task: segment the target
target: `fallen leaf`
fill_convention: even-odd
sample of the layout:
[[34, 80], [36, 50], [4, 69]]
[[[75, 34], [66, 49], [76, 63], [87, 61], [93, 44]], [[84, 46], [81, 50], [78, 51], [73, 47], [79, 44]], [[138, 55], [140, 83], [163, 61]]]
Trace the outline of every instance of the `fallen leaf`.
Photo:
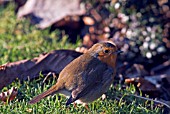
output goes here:
[[10, 101], [14, 100], [18, 92], [16, 87], [12, 87], [12, 88], [5, 92], [0, 93], [0, 100], [4, 102]]
[[36, 24], [38, 28], [39, 28], [43, 29], [48, 27], [67, 16], [70, 16], [81, 15], [85, 13], [85, 9], [83, 4], [80, 5], [80, 0], [27, 0], [27, 1], [24, 6], [20, 7], [18, 11], [17, 16], [19, 19], [23, 17], [24, 16], [30, 17], [32, 22]]
[[40, 72], [53, 72], [57, 74], [59, 74], [62, 69], [69, 63], [76, 58], [81, 55], [81, 53], [71, 50], [56, 50], [49, 53], [43, 54], [42, 54], [38, 57], [33, 58], [35, 59], [29, 60], [23, 60], [15, 62], [8, 63], [4, 65], [1, 66], [0, 75], [0, 89], [1, 89], [11, 83], [17, 78], [22, 81], [23, 81], [29, 78], [32, 79], [38, 77]]

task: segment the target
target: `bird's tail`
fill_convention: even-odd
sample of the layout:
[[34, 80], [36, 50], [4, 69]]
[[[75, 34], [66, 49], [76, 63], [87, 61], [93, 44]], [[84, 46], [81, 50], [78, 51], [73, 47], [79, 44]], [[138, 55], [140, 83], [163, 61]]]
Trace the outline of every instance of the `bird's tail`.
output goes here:
[[59, 90], [58, 86], [55, 85], [53, 86], [49, 89], [46, 91], [35, 97], [31, 100], [30, 99], [29, 104], [33, 104], [38, 102], [42, 99], [50, 95], [52, 95], [58, 91]]

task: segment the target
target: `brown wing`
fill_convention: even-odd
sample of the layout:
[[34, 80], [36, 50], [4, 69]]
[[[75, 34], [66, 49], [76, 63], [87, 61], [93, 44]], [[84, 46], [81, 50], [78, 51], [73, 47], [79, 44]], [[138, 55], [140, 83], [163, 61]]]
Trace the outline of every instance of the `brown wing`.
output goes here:
[[[96, 58], [93, 57], [89, 55], [84, 55], [74, 60], [62, 70], [58, 79], [59, 84], [60, 82], [64, 83], [65, 89], [71, 91], [75, 90], [75, 88], [79, 87], [83, 84], [86, 84], [86, 82], [90, 83], [94, 81], [93, 80], [101, 79], [99, 74], [105, 70], [107, 65], [103, 63]], [[93, 75], [94, 74], [96, 75]]]
[[86, 70], [85, 71], [82, 75], [83, 75], [84, 80], [83, 80], [84, 82], [72, 91], [72, 94], [68, 100], [66, 104], [67, 105], [68, 105], [80, 98], [84, 96], [89, 92], [94, 89], [94, 87], [98, 85], [98, 84], [102, 84], [105, 76], [108, 77], [112, 77], [113, 73], [113, 69], [104, 63], [101, 62], [96, 59], [97, 60], [93, 60], [93, 63], [95, 64], [90, 64], [88, 65]]

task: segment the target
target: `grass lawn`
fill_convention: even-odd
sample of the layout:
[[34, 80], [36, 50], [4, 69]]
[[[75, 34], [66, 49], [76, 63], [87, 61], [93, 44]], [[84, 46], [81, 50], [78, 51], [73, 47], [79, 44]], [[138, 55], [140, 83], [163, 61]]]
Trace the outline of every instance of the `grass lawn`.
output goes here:
[[[62, 40], [58, 40], [58, 35], [62, 31], [56, 30], [51, 33], [50, 34], [48, 29], [44, 30], [38, 30], [33, 26], [29, 24], [29, 21], [24, 19], [20, 21], [16, 20], [16, 15], [14, 12], [14, 4], [10, 3], [6, 8], [0, 6], [0, 60], [0, 64], [4, 64], [4, 63], [16, 61], [24, 59], [30, 59], [38, 56], [39, 54], [53, 50], [60, 49], [74, 49], [81, 44], [79, 40], [76, 44], [72, 44], [67, 41], [67, 36], [64, 36]], [[46, 90], [53, 85], [56, 81], [56, 79], [51, 79], [46, 84], [42, 84], [43, 77], [40, 73], [40, 78], [32, 81], [28, 80], [24, 82], [17, 80], [7, 87], [3, 88], [2, 92], [14, 86], [19, 89], [19, 93], [16, 99], [12, 101], [5, 104], [2, 102], [0, 102], [0, 114], [25, 114], [29, 113], [40, 114], [44, 114], [77, 113], [89, 113], [83, 106], [79, 105], [75, 108], [71, 104], [69, 108], [65, 106], [66, 100], [63, 96], [55, 95], [51, 97], [48, 97], [42, 100], [38, 103], [34, 105], [29, 105], [28, 102], [32, 97], [41, 93]], [[90, 109], [93, 113], [105, 113], [109, 114], [116, 113], [120, 114], [125, 113], [129, 114], [130, 113], [135, 114], [139, 113], [142, 114], [149, 113], [158, 114], [162, 113], [162, 109], [158, 107], [155, 108], [153, 102], [146, 101], [132, 97], [127, 95], [135, 92], [135, 88], [133, 86], [127, 87], [123, 90], [119, 84], [114, 86], [112, 86], [108, 92], [105, 100], [98, 99], [98, 100], [88, 105]]]

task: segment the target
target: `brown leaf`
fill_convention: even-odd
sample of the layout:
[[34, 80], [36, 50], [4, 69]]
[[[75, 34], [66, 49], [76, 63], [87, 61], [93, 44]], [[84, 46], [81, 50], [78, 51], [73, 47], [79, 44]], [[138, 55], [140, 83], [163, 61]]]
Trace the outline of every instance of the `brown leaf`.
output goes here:
[[18, 92], [16, 87], [12, 87], [12, 88], [5, 92], [0, 93], [0, 100], [4, 102], [10, 101], [14, 100]]
[[17, 78], [22, 81], [27, 79], [29, 75], [30, 80], [31, 79], [32, 79], [39, 76], [38, 74], [42, 71], [43, 72], [47, 71], [48, 72], [53, 72], [57, 74], [59, 74], [62, 69], [69, 63], [77, 57], [81, 55], [81, 53], [71, 50], [57, 50], [49, 53], [40, 55], [40, 56], [35, 58], [31, 60], [23, 60], [6, 64], [1, 66], [0, 75], [0, 89], [1, 89], [9, 84]]
[[39, 28], [43, 29], [48, 27], [60, 20], [67, 16], [81, 15], [85, 13], [85, 9], [83, 5], [80, 5], [80, 1], [78, 0], [28, 0], [24, 6], [20, 8], [19, 7], [18, 15], [17, 13], [18, 18], [22, 18], [23, 16], [27, 16], [31, 17], [31, 21], [34, 23], [36, 23]]

